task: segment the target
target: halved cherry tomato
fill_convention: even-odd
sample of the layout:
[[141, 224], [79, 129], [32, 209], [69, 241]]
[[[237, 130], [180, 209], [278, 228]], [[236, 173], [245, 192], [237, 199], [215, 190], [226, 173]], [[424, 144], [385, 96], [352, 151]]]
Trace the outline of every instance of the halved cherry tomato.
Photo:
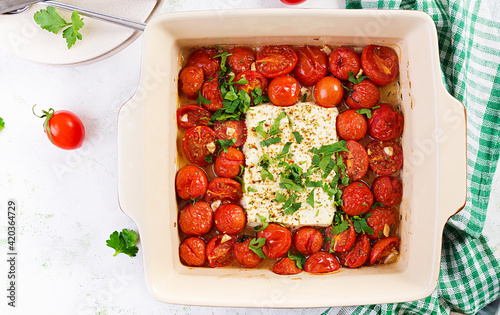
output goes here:
[[369, 128], [368, 133], [374, 138], [378, 140], [389, 140], [397, 138], [400, 136], [403, 130], [403, 116], [394, 110], [390, 105], [386, 104], [380, 104], [380, 108], [377, 109], [372, 112], [372, 116], [368, 122]]
[[180, 211], [178, 220], [179, 226], [182, 232], [188, 235], [200, 236], [207, 233], [212, 229], [213, 225], [213, 212], [209, 204], [203, 201], [199, 201], [193, 204], [189, 203]]
[[402, 184], [400, 180], [396, 178], [389, 176], [380, 176], [373, 182], [372, 187], [373, 194], [376, 201], [381, 203], [386, 206], [391, 207], [396, 205], [401, 202], [402, 198], [403, 190]]
[[244, 119], [236, 121], [231, 120], [221, 121], [215, 121], [214, 128], [216, 139], [220, 139], [225, 140], [234, 139], [236, 142], [231, 147], [236, 147], [240, 146], [244, 144], [247, 138], [247, 130], [246, 123]]
[[216, 158], [214, 166], [214, 170], [217, 175], [221, 177], [234, 178], [240, 174], [245, 162], [245, 158], [243, 154], [240, 150], [231, 147], [227, 149], [227, 154], [225, 151], [221, 151], [218, 157]]
[[349, 140], [346, 142], [346, 146], [349, 152], [344, 151], [340, 153], [343, 159], [343, 162], [346, 166], [346, 173], [349, 178], [354, 181], [359, 180], [367, 173], [369, 162], [367, 153], [361, 144], [355, 141]]
[[220, 62], [218, 58], [212, 58], [220, 52], [215, 49], [208, 48], [206, 49], [202, 49], [194, 51], [189, 57], [187, 63], [189, 66], [193, 66], [200, 67], [203, 71], [206, 78], [213, 78], [217, 76], [217, 72], [221, 70], [220, 66]]
[[355, 77], [360, 69], [360, 59], [357, 53], [353, 50], [347, 47], [339, 47], [332, 51], [329, 56], [329, 64], [331, 73], [337, 78], [345, 81], [349, 79], [349, 74], [351, 71]]
[[222, 204], [229, 203], [237, 203], [241, 198], [243, 193], [241, 185], [236, 181], [232, 179], [219, 177], [214, 179], [209, 183], [205, 199], [208, 203], [212, 203], [217, 200], [220, 200]]
[[338, 252], [338, 253], [347, 251], [351, 249], [355, 241], [356, 237], [356, 232], [352, 222], [349, 221], [348, 224], [349, 224], [348, 228], [344, 231], [338, 234], [333, 234], [331, 225], [325, 231], [325, 239], [329, 239], [325, 244], [324, 248], [329, 252]]
[[339, 263], [336, 257], [331, 254], [324, 252], [318, 252], [318, 253], [311, 255], [306, 261], [304, 268], [305, 271], [311, 273], [326, 273], [335, 271], [339, 269], [340, 267]]
[[262, 249], [264, 253], [267, 257], [273, 258], [277, 258], [285, 255], [291, 246], [292, 240], [291, 232], [286, 228], [274, 223], [270, 223], [267, 228], [257, 233], [257, 237], [260, 238], [262, 237], [266, 239], [266, 241]]
[[312, 227], [301, 227], [294, 235], [293, 239], [293, 243], [296, 249], [301, 253], [305, 255], [310, 255], [319, 252], [322, 246], [323, 242], [323, 236], [319, 231]]
[[370, 167], [373, 171], [379, 175], [389, 175], [398, 171], [401, 167], [403, 163], [403, 154], [402, 147], [398, 144], [392, 140], [388, 141], [382, 141], [374, 140], [367, 144], [366, 148], [368, 155]]
[[371, 78], [374, 83], [380, 86], [384, 86], [389, 84], [395, 79], [399, 72], [398, 56], [393, 50], [388, 47], [383, 46], [369, 45], [364, 48], [361, 57], [361, 63], [364, 73]]
[[243, 90], [250, 94], [256, 87], [260, 88], [263, 92], [267, 92], [268, 81], [263, 75], [256, 71], [250, 70], [248, 70], [237, 75], [233, 81], [236, 82], [244, 78], [248, 81], [248, 83], [243, 85], [236, 85], [239, 90]]
[[256, 61], [256, 70], [268, 78], [274, 78], [280, 76], [285, 75], [291, 72], [295, 67], [297, 63], [298, 59], [297, 54], [288, 46], [264, 46], [257, 52]]
[[231, 234], [237, 234], [242, 231], [246, 224], [246, 216], [243, 208], [237, 205], [233, 204], [225, 204], [218, 207], [215, 211], [214, 215], [215, 221], [215, 225], [218, 231], [222, 233]]
[[399, 246], [399, 239], [396, 237], [387, 237], [376, 242], [373, 246], [370, 256], [370, 264], [373, 265], [377, 263], [381, 262], [388, 256], [392, 253], [397, 253]]
[[259, 265], [263, 260], [263, 258], [259, 257], [254, 251], [249, 248], [250, 243], [254, 238], [244, 235], [238, 239], [234, 246], [233, 253], [234, 258], [244, 267], [249, 268], [253, 268]]
[[180, 245], [179, 250], [180, 259], [190, 266], [202, 266], [206, 261], [206, 243], [201, 238], [197, 237], [190, 237], [183, 240]]
[[341, 256], [341, 263], [346, 266], [350, 268], [356, 268], [361, 266], [366, 263], [369, 257], [370, 253], [370, 242], [368, 237], [366, 234], [362, 234], [357, 238], [353, 248], [348, 252]]
[[373, 82], [368, 79], [364, 79], [364, 80], [357, 84], [348, 83], [348, 88], [352, 90], [348, 94], [346, 101], [347, 105], [351, 108], [356, 109], [366, 108], [370, 108], [374, 107], [377, 103], [380, 97], [380, 93], [378, 88]]
[[205, 194], [207, 189], [208, 182], [207, 177], [204, 171], [200, 168], [196, 166], [192, 165], [187, 165], [181, 169], [178, 173], [176, 177], [176, 189], [179, 196], [180, 197], [185, 200], [192, 199], [198, 199], [202, 198]]
[[199, 91], [202, 86], [204, 78], [203, 70], [201, 68], [194, 66], [186, 66], [181, 72], [179, 76], [179, 89], [190, 99], [196, 99], [198, 96], [197, 92]]
[[212, 79], [204, 82], [201, 89], [201, 95], [205, 98], [211, 103], [207, 104], [203, 103], [201, 104], [208, 110], [214, 112], [223, 107], [223, 101], [220, 89], [218, 85], [218, 79]]
[[211, 113], [205, 109], [199, 106], [195, 105], [187, 105], [178, 109], [176, 114], [178, 126], [183, 129], [186, 130], [196, 126], [207, 126], [210, 120]]
[[288, 76], [276, 77], [278, 78], [273, 79], [269, 85], [268, 94], [269, 99], [274, 105], [281, 106], [291, 106], [297, 102], [300, 91], [300, 87], [296, 79], [292, 77]]
[[234, 73], [237, 74], [244, 72], [251, 69], [251, 65], [255, 60], [255, 54], [253, 50], [249, 48], [245, 47], [235, 47], [228, 51], [231, 55], [227, 58], [227, 62], [231, 68]]
[[344, 95], [344, 89], [341, 85], [341, 82], [336, 78], [330, 76], [326, 76], [319, 81], [314, 87], [314, 97], [316, 101], [320, 106], [328, 108], [334, 107], [339, 104], [342, 99]]
[[356, 110], [347, 110], [338, 115], [336, 124], [337, 126], [337, 131], [339, 135], [342, 139], [358, 141], [362, 139], [365, 135], [367, 131], [368, 127], [367, 121], [364, 115], [357, 113]]
[[369, 212], [370, 216], [366, 219], [368, 226], [372, 228], [374, 232], [373, 234], [368, 236], [372, 239], [378, 239], [389, 236], [394, 229], [397, 225], [399, 220], [399, 216], [396, 210], [392, 208], [376, 207]]
[[302, 272], [302, 269], [298, 268], [295, 261], [294, 261], [287, 257], [284, 257], [274, 265], [272, 271], [277, 274], [284, 275], [291, 275], [298, 274]]
[[208, 156], [214, 153], [216, 148], [215, 141], [215, 135], [214, 131], [210, 128], [205, 126], [198, 126], [192, 128], [187, 131], [183, 138], [182, 145], [184, 153], [189, 161], [197, 165], [203, 166], [209, 163], [204, 159]]
[[206, 252], [207, 254], [207, 259], [209, 263], [210, 267], [223, 267], [229, 265], [233, 260], [233, 247], [236, 241], [236, 236], [224, 234], [225, 235], [218, 235], [212, 238], [208, 243]]
[[316, 46], [302, 46], [297, 49], [296, 53], [298, 57], [298, 61], [296, 66], [293, 71], [293, 75], [302, 85], [307, 86], [311, 86], [315, 84], [322, 78], [326, 76], [327, 72], [328, 62], [328, 58], [325, 52], [320, 48]]
[[344, 188], [342, 198], [343, 204], [342, 209], [347, 215], [354, 216], [358, 216], [361, 214], [369, 211], [373, 203], [373, 195], [369, 188], [363, 182], [355, 181]]

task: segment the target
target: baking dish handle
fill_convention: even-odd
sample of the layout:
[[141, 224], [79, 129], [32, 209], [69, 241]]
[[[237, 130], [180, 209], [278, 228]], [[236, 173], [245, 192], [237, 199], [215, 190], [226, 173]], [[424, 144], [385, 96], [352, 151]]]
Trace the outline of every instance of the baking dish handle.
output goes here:
[[467, 190], [467, 134], [465, 106], [455, 98], [450, 95], [443, 86], [441, 90], [438, 94], [438, 127], [437, 140], [439, 144], [439, 180], [438, 185], [439, 207], [439, 221], [442, 227], [448, 220], [448, 219], [462, 209], [465, 205]]

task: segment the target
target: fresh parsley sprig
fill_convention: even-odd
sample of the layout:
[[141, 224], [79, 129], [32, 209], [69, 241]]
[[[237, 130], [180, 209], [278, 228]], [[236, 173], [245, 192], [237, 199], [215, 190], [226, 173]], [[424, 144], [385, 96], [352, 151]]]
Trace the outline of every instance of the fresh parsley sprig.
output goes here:
[[289, 250], [288, 252], [288, 258], [293, 261], [295, 261], [296, 265], [299, 269], [303, 269], [303, 267], [305, 264], [306, 259], [305, 256], [299, 253], [298, 253], [294, 255], [291, 254]]
[[73, 11], [71, 17], [71, 22], [68, 22], [61, 17], [58, 13], [54, 7], [48, 6], [45, 10], [43, 9], [39, 11], [34, 14], [34, 19], [37, 24], [43, 29], [53, 33], [57, 35], [61, 29], [65, 28], [63, 31], [63, 36], [66, 40], [67, 46], [69, 50], [76, 42], [78, 40], [82, 40], [82, 35], [79, 31], [84, 25], [83, 18], [81, 18], [78, 11]]
[[5, 124], [4, 120], [0, 117], [0, 131], [4, 129], [5, 125]]
[[132, 230], [124, 229], [120, 232], [116, 231], [111, 234], [109, 239], [106, 241], [106, 245], [116, 250], [113, 256], [115, 256], [120, 253], [123, 253], [131, 257], [135, 257], [138, 251], [138, 247], [136, 246], [138, 241], [138, 234]]

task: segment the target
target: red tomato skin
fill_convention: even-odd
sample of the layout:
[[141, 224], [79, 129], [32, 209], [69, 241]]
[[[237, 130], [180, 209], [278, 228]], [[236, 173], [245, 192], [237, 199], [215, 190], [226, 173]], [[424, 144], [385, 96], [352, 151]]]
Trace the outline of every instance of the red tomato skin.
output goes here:
[[399, 179], [389, 176], [380, 176], [373, 182], [372, 187], [373, 194], [376, 201], [381, 203], [389, 207], [395, 206], [401, 202], [403, 193], [403, 187], [401, 182]]
[[302, 270], [296, 266], [296, 262], [287, 257], [284, 257], [274, 265], [272, 271], [277, 274], [284, 275], [293, 275], [298, 274], [302, 272]]
[[341, 82], [336, 78], [329, 76], [323, 78], [315, 85], [313, 93], [315, 99], [318, 104], [319, 105], [326, 108], [336, 107], [341, 101], [344, 95], [344, 89], [341, 85]]
[[341, 263], [347, 267], [352, 268], [357, 268], [361, 266], [367, 262], [370, 254], [370, 242], [368, 236], [365, 234], [361, 234], [363, 235], [358, 236], [353, 248], [348, 252], [341, 256]]
[[[402, 147], [398, 144], [392, 140], [388, 141], [382, 141], [374, 140], [367, 144], [366, 148], [368, 155], [370, 167], [373, 171], [379, 175], [389, 175], [394, 173], [400, 169], [403, 163], [403, 154]], [[391, 152], [391, 155], [387, 154]]]
[[219, 177], [214, 179], [209, 183], [205, 198], [206, 201], [210, 204], [217, 200], [221, 200], [221, 204], [230, 203], [237, 203], [241, 198], [243, 193], [241, 185], [236, 181], [232, 179], [228, 178], [223, 178]]
[[207, 250], [206, 251], [207, 255], [207, 259], [210, 267], [223, 267], [229, 265], [233, 260], [233, 248], [236, 241], [236, 236], [230, 235], [231, 239], [226, 241], [223, 243], [221, 242], [224, 235], [217, 235], [210, 240], [207, 246]]
[[344, 231], [338, 234], [333, 234], [331, 225], [325, 231], [325, 240], [328, 236], [329, 240], [325, 242], [324, 249], [329, 252], [339, 252], [337, 253], [345, 252], [351, 249], [354, 244], [356, 237], [356, 232], [352, 222], [349, 222], [349, 227]]
[[192, 165], [187, 165], [181, 169], [178, 173], [176, 177], [176, 189], [179, 197], [185, 200], [192, 199], [198, 199], [202, 198], [205, 194], [207, 189], [208, 182], [207, 177], [204, 171], [200, 168], [196, 166]]
[[212, 154], [207, 147], [207, 145], [213, 142], [215, 146], [215, 135], [214, 131], [210, 128], [205, 126], [198, 126], [192, 128], [187, 131], [183, 138], [182, 145], [183, 151], [187, 159], [192, 163], [201, 166], [207, 165], [209, 163], [205, 161], [205, 157]]
[[354, 77], [358, 74], [361, 66], [359, 57], [357, 53], [353, 50], [347, 47], [339, 47], [332, 51], [329, 56], [329, 65], [331, 73], [337, 78], [341, 80], [347, 81], [349, 78], [349, 73], [352, 72]]
[[285, 255], [290, 248], [292, 243], [292, 239], [291, 232], [286, 228], [274, 223], [270, 223], [267, 228], [257, 233], [257, 239], [262, 237], [266, 239], [266, 241], [262, 249], [264, 253], [267, 257], [273, 258], [277, 258]]
[[361, 63], [364, 73], [371, 78], [373, 82], [379, 86], [384, 86], [389, 84], [395, 79], [399, 72], [398, 55], [391, 49], [385, 46], [369, 45], [364, 48], [361, 57]]
[[305, 255], [310, 255], [319, 252], [322, 246], [323, 242], [323, 237], [319, 231], [312, 227], [301, 227], [294, 235], [293, 239], [293, 243], [296, 249], [301, 253]]
[[243, 267], [248, 268], [254, 268], [260, 264], [264, 260], [261, 258], [253, 251], [249, 247], [250, 242], [255, 238], [248, 238], [240, 242], [240, 239], [235, 243], [233, 251], [233, 256]]
[[218, 85], [218, 80], [212, 79], [204, 82], [201, 89], [201, 95], [211, 103], [207, 104], [202, 103], [203, 107], [212, 112], [214, 112], [223, 107], [223, 101], [220, 89]]
[[402, 115], [395, 111], [393, 109], [390, 105], [386, 104], [380, 104], [380, 108], [377, 109], [372, 112], [372, 116], [368, 122], [369, 127], [368, 131], [370, 136], [378, 140], [391, 140], [397, 138], [402, 134], [403, 130], [404, 120]]
[[256, 71], [250, 70], [248, 70], [237, 75], [233, 81], [236, 82], [244, 78], [248, 81], [248, 83], [244, 85], [236, 85], [239, 90], [243, 90], [247, 92], [249, 94], [257, 87], [259, 87], [263, 92], [264, 94], [267, 90], [268, 85], [268, 81], [267, 78], [263, 76], [263, 75]]
[[237, 234], [242, 231], [246, 224], [246, 216], [242, 207], [234, 204], [225, 204], [218, 207], [215, 211], [214, 215], [215, 221], [215, 225], [218, 231], [222, 233], [229, 234]]
[[368, 212], [373, 204], [373, 195], [369, 188], [363, 182], [355, 181], [344, 188], [342, 198], [343, 204], [342, 209], [347, 215], [354, 216], [358, 216], [363, 213]]
[[72, 112], [64, 110], [60, 110], [55, 112], [48, 122], [48, 127], [52, 136], [52, 140], [46, 129], [47, 136], [55, 146], [65, 150], [71, 150], [80, 148], [83, 144], [85, 136], [85, 129], [81, 120]]
[[190, 266], [202, 266], [206, 261], [206, 243], [201, 238], [197, 237], [190, 237], [185, 239], [184, 239], [180, 245], [179, 250], [179, 254], [182, 261], [186, 264]]
[[279, 0], [283, 3], [289, 5], [297, 5], [302, 3], [306, 1], [307, 0]]
[[274, 78], [285, 75], [291, 72], [295, 67], [297, 63], [298, 59], [297, 54], [288, 46], [264, 46], [257, 52], [256, 59], [256, 70], [267, 78]]
[[352, 83], [347, 84], [349, 88], [353, 89], [353, 92], [349, 93], [346, 102], [349, 107], [353, 109], [371, 108], [375, 106], [380, 98], [380, 93], [378, 87], [373, 82], [368, 79], [364, 79], [364, 80], [357, 84], [352, 85]]
[[204, 78], [203, 70], [201, 68], [194, 66], [186, 66], [181, 72], [179, 76], [179, 88], [184, 94], [187, 98], [192, 99], [196, 99], [198, 96], [197, 92], [199, 91], [202, 86]]
[[319, 252], [312, 255], [306, 260], [304, 267], [304, 271], [311, 273], [326, 273], [335, 271], [339, 269], [340, 267], [339, 263], [336, 257], [331, 254], [324, 252]]
[[[210, 120], [211, 114], [209, 111], [197, 105], [185, 105], [177, 110], [176, 115], [177, 119], [177, 123], [180, 128], [187, 130], [193, 127], [200, 126], [207, 126]], [[187, 120], [188, 121], [182, 121]]]
[[388, 237], [380, 240], [376, 242], [373, 246], [370, 256], [370, 264], [373, 265], [380, 262], [384, 259], [394, 250], [398, 250], [399, 246], [399, 238], [395, 237]]
[[236, 74], [242, 73], [251, 69], [251, 65], [255, 60], [255, 53], [252, 49], [245, 47], [235, 47], [228, 51], [231, 55], [227, 58], [227, 62], [231, 68], [232, 71]]
[[[234, 139], [237, 141], [231, 146], [234, 147], [242, 146], [246, 142], [247, 136], [247, 130], [246, 123], [244, 119], [237, 121], [230, 120], [222, 121], [216, 121], [214, 124], [214, 129], [216, 138], [224, 140]], [[234, 129], [234, 132], [230, 135], [228, 135], [228, 128]]]
[[189, 203], [180, 211], [178, 221], [181, 231], [187, 235], [194, 236], [200, 236], [207, 233], [212, 229], [213, 225], [213, 213], [211, 208], [209, 204], [203, 201], [198, 201], [193, 205]]
[[346, 143], [346, 147], [351, 152], [341, 152], [344, 164], [346, 165], [346, 173], [349, 178], [354, 181], [359, 180], [367, 173], [369, 162], [367, 153], [363, 146], [356, 141], [348, 140]]
[[288, 76], [276, 77], [278, 78], [273, 79], [269, 85], [268, 92], [268, 96], [270, 100], [274, 105], [279, 106], [289, 106], [293, 105], [297, 102], [299, 95], [300, 91], [300, 87], [296, 79], [292, 77]]
[[219, 177], [234, 178], [241, 173], [242, 167], [245, 163], [245, 159], [243, 154], [240, 150], [230, 147], [227, 152], [221, 151], [219, 155], [215, 160], [214, 169], [215, 172]]
[[217, 72], [221, 70], [220, 65], [220, 61], [216, 58], [212, 58], [219, 53], [214, 49], [201, 49], [193, 52], [189, 57], [187, 62], [188, 66], [194, 66], [198, 67], [202, 69], [205, 77], [208, 78], [213, 78], [217, 76]]
[[372, 239], [379, 239], [384, 237], [383, 232], [385, 225], [387, 224], [389, 228], [393, 227], [394, 229], [397, 225], [399, 220], [399, 216], [396, 210], [392, 208], [376, 207], [369, 212], [371, 215], [366, 219], [368, 226], [372, 228], [375, 232], [371, 235], [367, 235]]
[[298, 57], [298, 61], [296, 66], [293, 71], [294, 76], [301, 85], [306, 86], [312, 86], [314, 85], [327, 74], [328, 60], [326, 53], [316, 46], [302, 46], [297, 49], [296, 53]]
[[366, 120], [365, 116], [358, 113], [354, 110], [350, 109], [345, 111], [338, 115], [336, 124], [337, 126], [337, 131], [340, 137], [345, 140], [351, 140], [358, 141], [362, 139], [366, 134], [368, 127], [367, 118]]

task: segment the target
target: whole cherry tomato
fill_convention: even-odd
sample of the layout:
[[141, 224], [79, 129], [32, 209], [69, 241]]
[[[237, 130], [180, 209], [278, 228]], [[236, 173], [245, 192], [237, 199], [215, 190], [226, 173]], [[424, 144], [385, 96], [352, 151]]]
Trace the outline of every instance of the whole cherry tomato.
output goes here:
[[82, 146], [85, 136], [85, 129], [81, 120], [74, 113], [65, 110], [55, 111], [51, 108], [47, 111], [43, 111], [41, 116], [36, 115], [34, 111], [35, 104], [33, 107], [33, 114], [40, 118], [45, 118], [43, 127], [50, 141], [56, 146], [62, 149], [69, 150], [77, 149]]
[[256, 87], [260, 88], [263, 92], [267, 92], [268, 81], [263, 75], [256, 71], [248, 70], [237, 75], [233, 81], [236, 82], [244, 78], [249, 82], [243, 85], [236, 85], [239, 90], [243, 90], [250, 94]]
[[246, 123], [244, 119], [236, 121], [232, 120], [220, 121], [216, 121], [214, 125], [214, 130], [216, 139], [228, 140], [233, 138], [236, 142], [231, 147], [237, 147], [242, 145], [245, 143], [247, 136], [247, 130]]
[[227, 203], [237, 203], [241, 198], [243, 194], [241, 184], [234, 180], [229, 178], [223, 178], [219, 177], [214, 179], [209, 183], [205, 199], [208, 203], [212, 203], [217, 200], [220, 200], [222, 204]]
[[192, 128], [187, 131], [183, 138], [182, 145], [183, 151], [186, 156], [188, 160], [194, 164], [202, 166], [207, 165], [206, 157], [212, 155], [215, 151], [216, 147], [215, 140], [215, 135], [214, 131], [210, 128], [205, 126], [198, 126]]
[[380, 176], [373, 182], [372, 187], [373, 194], [376, 201], [381, 203], [386, 206], [391, 207], [396, 205], [401, 202], [403, 193], [403, 189], [401, 181], [399, 179], [389, 176]]
[[348, 221], [348, 228], [344, 231], [337, 234], [333, 234], [332, 230], [332, 226], [329, 226], [325, 231], [325, 238], [326, 240], [324, 248], [329, 252], [338, 252], [338, 253], [347, 251], [351, 249], [355, 241], [356, 237], [356, 232], [352, 222]]
[[360, 59], [357, 53], [353, 50], [347, 47], [339, 47], [332, 51], [329, 56], [329, 64], [331, 73], [337, 78], [345, 81], [349, 79], [350, 71], [355, 76], [357, 75], [360, 69]]
[[238, 239], [234, 246], [233, 253], [235, 259], [244, 267], [249, 268], [253, 268], [259, 265], [263, 260], [263, 258], [259, 257], [254, 251], [249, 248], [250, 243], [254, 238], [249, 237], [245, 235]]
[[203, 201], [199, 201], [193, 204], [189, 203], [180, 211], [178, 220], [179, 226], [182, 232], [188, 235], [200, 236], [207, 233], [212, 229], [213, 225], [213, 212], [209, 204]]
[[399, 220], [399, 216], [396, 210], [392, 208], [376, 207], [369, 212], [369, 216], [366, 220], [369, 227], [373, 229], [374, 233], [368, 236], [372, 239], [378, 239], [389, 236], [390, 234], [397, 225]]
[[200, 126], [207, 126], [210, 120], [211, 114], [209, 111], [197, 105], [187, 105], [178, 109], [176, 114], [178, 126], [183, 129], [187, 130], [193, 127]]
[[374, 140], [367, 144], [366, 149], [368, 155], [370, 167], [373, 171], [379, 175], [389, 175], [394, 173], [400, 169], [403, 163], [403, 151], [401, 146], [397, 143], [392, 140], [388, 141], [382, 141]]
[[359, 180], [366, 174], [368, 170], [369, 162], [367, 153], [361, 144], [355, 141], [350, 140], [346, 141], [346, 146], [349, 152], [343, 151], [340, 153], [343, 159], [343, 162], [346, 166], [346, 173], [349, 178], [354, 181]]
[[274, 105], [281, 106], [290, 106], [296, 103], [298, 99], [300, 91], [300, 87], [296, 79], [292, 77], [288, 76], [276, 77], [278, 78], [273, 79], [269, 85], [268, 94], [270, 100]]
[[339, 104], [343, 97], [344, 93], [344, 89], [338, 79], [330, 76], [326, 76], [319, 81], [314, 87], [314, 97], [316, 101], [320, 106], [328, 108], [333, 107]]
[[201, 88], [201, 95], [209, 101], [209, 104], [202, 103], [203, 107], [210, 111], [214, 112], [223, 107], [223, 101], [220, 89], [218, 85], [218, 80], [212, 79], [204, 82]]
[[208, 182], [207, 177], [204, 171], [200, 168], [196, 166], [192, 165], [187, 165], [181, 169], [178, 173], [176, 177], [176, 189], [179, 196], [180, 197], [185, 200], [192, 199], [198, 199], [202, 198], [205, 194], [207, 189]]
[[284, 275], [291, 275], [298, 274], [302, 272], [302, 269], [298, 268], [295, 261], [294, 261], [287, 257], [284, 257], [274, 265], [272, 271], [277, 274]]
[[244, 72], [251, 69], [251, 65], [255, 60], [255, 54], [253, 50], [249, 48], [243, 47], [236, 47], [229, 50], [228, 53], [231, 54], [227, 59], [227, 62], [231, 68], [234, 73], [237, 74]]
[[275, 78], [279, 76], [285, 75], [291, 72], [295, 67], [297, 63], [298, 58], [296, 52], [288, 46], [264, 46], [257, 52], [256, 59], [256, 70], [268, 78]]
[[389, 140], [397, 138], [400, 136], [403, 130], [403, 116], [394, 110], [390, 105], [386, 104], [381, 104], [380, 107], [372, 112], [372, 116], [368, 122], [369, 130], [368, 128], [369, 135], [378, 140]]
[[340, 258], [342, 264], [350, 268], [356, 268], [361, 266], [366, 263], [369, 257], [370, 253], [370, 242], [368, 237], [366, 234], [362, 234], [357, 238], [353, 248], [348, 252], [344, 253]]
[[322, 78], [327, 74], [328, 63], [328, 59], [326, 53], [316, 46], [302, 46], [304, 47], [299, 47], [296, 51], [298, 57], [298, 61], [296, 66], [293, 71], [293, 75], [302, 85], [307, 86], [311, 86], [315, 84]]
[[382, 262], [391, 254], [398, 254], [397, 251], [399, 247], [399, 239], [396, 237], [387, 237], [376, 242], [373, 246], [370, 256], [370, 263], [371, 265]]
[[202, 266], [206, 261], [206, 245], [205, 241], [198, 237], [190, 237], [183, 240], [180, 245], [179, 250], [180, 259], [190, 266]]
[[273, 258], [277, 258], [285, 255], [291, 246], [292, 240], [291, 232], [287, 228], [274, 223], [270, 223], [267, 228], [257, 233], [258, 238], [263, 238], [267, 239], [262, 249], [264, 253], [267, 257]]
[[233, 260], [233, 248], [236, 241], [236, 236], [224, 234], [225, 235], [218, 235], [212, 238], [209, 242], [206, 249], [207, 259], [209, 263], [210, 267], [221, 267], [229, 265]]
[[243, 208], [237, 205], [233, 204], [225, 204], [218, 207], [215, 211], [214, 215], [215, 221], [215, 225], [218, 231], [222, 233], [231, 234], [237, 234], [242, 231], [246, 224], [246, 216]]
[[296, 249], [301, 253], [305, 255], [310, 255], [319, 252], [322, 246], [323, 242], [323, 236], [319, 231], [312, 227], [301, 227], [294, 235], [293, 239], [293, 243]]
[[398, 55], [391, 49], [389, 47], [373, 45], [369, 45], [364, 48], [361, 57], [361, 64], [365, 75], [369, 76], [374, 83], [380, 86], [384, 86], [389, 84], [395, 79], [399, 72]]
[[218, 157], [216, 158], [214, 166], [214, 170], [217, 175], [221, 177], [234, 178], [240, 174], [245, 162], [245, 158], [243, 154], [240, 150], [231, 147], [227, 149], [227, 154], [225, 151], [221, 151]]
[[179, 89], [185, 94], [187, 98], [192, 99], [196, 99], [198, 96], [198, 92], [202, 86], [204, 78], [203, 70], [201, 68], [194, 66], [186, 66], [181, 72], [179, 76]]
[[201, 49], [193, 52], [189, 57], [187, 62], [188, 66], [193, 66], [200, 67], [203, 71], [205, 78], [213, 78], [217, 76], [217, 72], [221, 70], [220, 66], [220, 62], [218, 58], [212, 58], [220, 52], [215, 49]]
[[363, 182], [355, 181], [344, 188], [342, 198], [343, 206], [342, 204], [342, 209], [347, 215], [354, 216], [358, 216], [361, 214], [369, 211], [373, 203], [373, 195], [369, 188]]
[[304, 268], [305, 271], [311, 273], [326, 273], [335, 271], [339, 269], [340, 267], [339, 263], [336, 257], [329, 253], [323, 252], [318, 252], [318, 253], [311, 255], [306, 261]]
[[347, 105], [351, 108], [355, 109], [370, 108], [374, 107], [377, 103], [380, 97], [379, 89], [373, 82], [368, 79], [364, 79], [364, 80], [357, 84], [348, 83], [348, 87], [349, 91], [348, 96], [346, 100]]
[[358, 141], [362, 139], [365, 135], [367, 131], [368, 127], [367, 121], [364, 115], [357, 113], [356, 110], [347, 110], [338, 115], [336, 124], [337, 126], [337, 131], [340, 137], [346, 140], [351, 140]]

